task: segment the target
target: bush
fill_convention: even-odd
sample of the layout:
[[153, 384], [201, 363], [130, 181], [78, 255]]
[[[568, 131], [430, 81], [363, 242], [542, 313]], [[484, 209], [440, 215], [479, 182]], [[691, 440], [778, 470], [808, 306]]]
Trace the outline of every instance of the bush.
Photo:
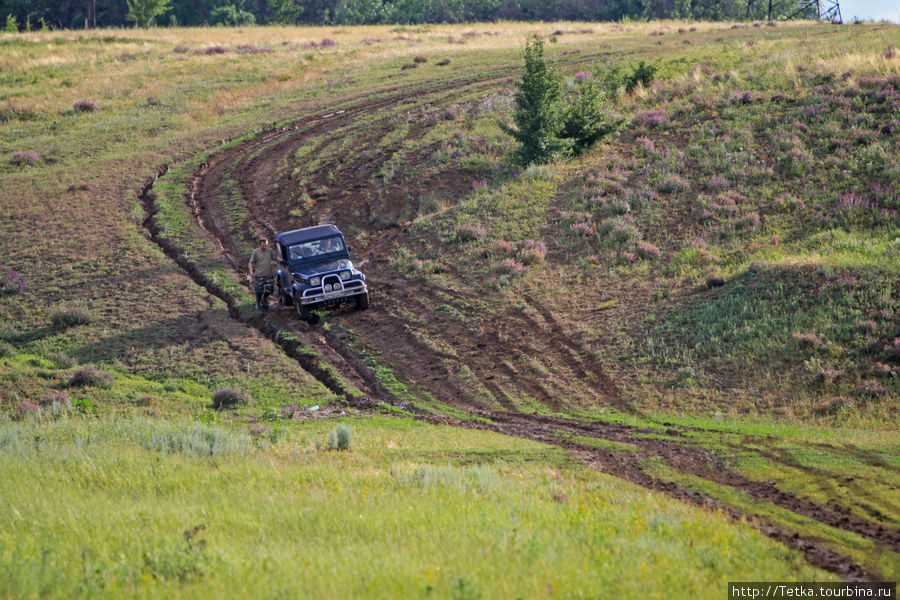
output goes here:
[[352, 431], [349, 426], [342, 424], [332, 430], [327, 439], [327, 448], [330, 450], [350, 450], [352, 442]]
[[647, 64], [642, 60], [626, 69], [619, 65], [615, 65], [598, 74], [597, 78], [601, 83], [604, 93], [610, 97], [615, 97], [623, 93], [630, 93], [640, 84], [644, 87], [648, 87], [653, 80], [659, 67], [655, 64]]
[[3, 358], [13, 356], [16, 354], [16, 349], [13, 345], [8, 342], [0, 340], [0, 358]]
[[10, 162], [15, 165], [20, 166], [35, 166], [43, 162], [42, 158], [39, 153], [32, 151], [14, 151]]
[[54, 329], [59, 330], [64, 330], [74, 326], [90, 324], [91, 320], [89, 313], [83, 309], [77, 308], [55, 311], [51, 316], [51, 322]]
[[593, 80], [586, 80], [580, 86], [575, 98], [565, 109], [563, 126], [561, 136], [572, 140], [572, 152], [577, 155], [593, 145], [604, 137], [614, 132], [624, 123], [624, 119], [612, 115], [604, 109], [603, 102], [604, 98], [600, 89]]
[[99, 109], [98, 105], [94, 102], [87, 100], [80, 100], [73, 103], [73, 111], [78, 112], [95, 112]]
[[69, 385], [74, 386], [86, 386], [109, 387], [114, 379], [112, 374], [97, 369], [92, 363], [75, 371], [69, 381]]
[[213, 407], [216, 409], [231, 408], [238, 406], [247, 405], [253, 401], [250, 393], [234, 387], [216, 389], [212, 397]]
[[460, 242], [468, 242], [483, 239], [487, 234], [486, 230], [482, 225], [476, 224], [463, 224], [456, 228], [455, 235], [456, 240]]
[[538, 264], [543, 262], [545, 258], [547, 250], [546, 245], [542, 242], [529, 239], [525, 241], [517, 253], [516, 258], [523, 264], [528, 266]]

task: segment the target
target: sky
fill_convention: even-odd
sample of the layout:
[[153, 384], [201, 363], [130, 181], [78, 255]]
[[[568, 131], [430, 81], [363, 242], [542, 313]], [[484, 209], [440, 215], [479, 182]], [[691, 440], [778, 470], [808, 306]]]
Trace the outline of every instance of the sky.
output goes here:
[[839, 0], [842, 17], [845, 22], [851, 22], [855, 16], [862, 20], [880, 20], [884, 19], [892, 21], [896, 23], [900, 23], [900, 0]]

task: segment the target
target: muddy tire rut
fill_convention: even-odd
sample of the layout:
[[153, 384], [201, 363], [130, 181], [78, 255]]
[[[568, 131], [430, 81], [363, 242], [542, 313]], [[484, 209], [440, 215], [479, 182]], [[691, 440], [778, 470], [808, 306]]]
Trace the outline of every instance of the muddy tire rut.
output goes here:
[[[753, 497], [842, 530], [853, 532], [893, 551], [900, 552], [900, 532], [784, 492], [771, 483], [752, 481], [729, 469], [720, 456], [679, 439], [683, 429], [673, 425], [665, 439], [651, 436], [661, 433], [620, 424], [548, 417], [521, 408], [522, 399], [532, 399], [555, 411], [568, 407], [605, 405], [633, 413], [601, 361], [561, 327], [550, 310], [533, 297], [522, 298], [529, 311], [503, 307], [488, 315], [467, 313], [461, 318], [437, 316], [434, 309], [452, 297], [462, 306], [481, 306], [478, 292], [444, 289], [420, 280], [401, 277], [389, 267], [389, 250], [408, 233], [403, 225], [384, 228], [373, 225], [372, 212], [407, 202], [411, 191], [434, 190], [465, 192], [449, 173], [419, 184], [420, 188], [389, 190], [374, 176], [399, 146], [354, 161], [353, 156], [341, 164], [341, 192], [319, 202], [300, 219], [291, 216], [283, 169], [287, 159], [306, 142], [320, 143], [335, 131], [364, 127], [382, 112], [410, 106], [404, 118], [413, 120], [412, 135], [422, 135], [428, 124], [414, 120], [425, 113], [422, 106], [410, 103], [430, 94], [495, 90], [509, 79], [510, 69], [500, 69], [487, 75], [408, 88], [399, 87], [377, 97], [352, 99], [339, 109], [315, 112], [215, 155], [194, 174], [186, 201], [200, 227], [236, 280], [245, 282], [247, 241], [279, 231], [336, 219], [335, 215], [361, 214], [351, 225], [365, 233], [363, 247], [355, 249], [355, 260], [364, 263], [372, 292], [372, 305], [365, 312], [337, 311], [327, 328], [299, 321], [290, 306], [249, 317], [195, 265], [185, 259], [180, 249], [162, 239], [153, 218], [157, 211], [152, 184], [167, 172], [164, 166], [145, 185], [140, 197], [147, 215], [144, 225], [152, 240], [196, 282], [228, 305], [231, 316], [265, 333], [321, 383], [350, 406], [372, 410], [378, 401], [397, 406], [429, 421], [489, 430], [557, 445], [588, 465], [700, 506], [716, 508], [736, 518], [747, 518], [761, 531], [804, 553], [808, 561], [848, 580], [880, 579], [848, 558], [816, 542], [731, 508], [712, 498], [649, 475], [639, 459], [657, 457], [676, 471], [739, 490]], [[387, 389], [367, 363], [365, 353], [390, 368], [414, 398], [428, 397], [429, 402], [414, 402]], [[222, 199], [229, 185], [236, 186], [248, 218], [241, 231], [232, 231]], [[580, 437], [630, 444], [641, 452], [630, 452], [578, 443]], [[430, 407], [429, 401], [479, 418], [461, 419]], [[382, 135], [378, 129], [361, 133], [360, 139]], [[548, 385], [561, 379], [574, 383], [564, 388]], [[374, 207], [372, 197], [383, 203]]]

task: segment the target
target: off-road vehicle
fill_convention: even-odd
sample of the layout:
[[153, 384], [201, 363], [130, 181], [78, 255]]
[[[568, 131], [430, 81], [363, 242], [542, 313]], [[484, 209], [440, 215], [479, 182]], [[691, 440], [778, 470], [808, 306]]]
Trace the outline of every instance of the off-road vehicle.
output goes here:
[[345, 302], [354, 302], [357, 309], [368, 308], [369, 298], [365, 275], [354, 268], [349, 255], [349, 249], [342, 234], [334, 225], [322, 225], [280, 233], [274, 237], [279, 258], [279, 269], [276, 277], [281, 303], [287, 306], [293, 305], [301, 319], [309, 320], [313, 310], [335, 307]]

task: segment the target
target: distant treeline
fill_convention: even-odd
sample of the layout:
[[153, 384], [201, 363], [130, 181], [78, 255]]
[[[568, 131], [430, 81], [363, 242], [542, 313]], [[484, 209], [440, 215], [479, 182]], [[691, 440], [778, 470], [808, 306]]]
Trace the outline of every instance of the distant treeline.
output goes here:
[[[360, 24], [408, 24], [482, 22], [505, 20], [528, 21], [608, 21], [674, 18], [704, 20], [765, 20], [770, 3], [763, 0], [170, 0], [155, 18], [155, 24], [163, 26], [241, 25], [274, 23], [351, 25]], [[20, 30], [48, 27], [56, 29], [83, 28], [93, 7], [97, 27], [117, 27], [130, 25], [126, 0], [0, 0], [0, 19], [11, 15]], [[810, 4], [807, 0], [777, 0], [778, 17], [815, 18], [815, 8], [801, 9]]]

